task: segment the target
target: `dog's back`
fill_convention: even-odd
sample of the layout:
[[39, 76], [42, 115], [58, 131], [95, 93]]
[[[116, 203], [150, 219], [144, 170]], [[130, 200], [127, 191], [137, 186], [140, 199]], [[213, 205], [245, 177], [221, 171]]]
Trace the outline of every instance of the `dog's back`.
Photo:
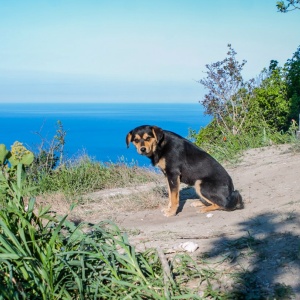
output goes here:
[[172, 132], [168, 131], [164, 131], [166, 144], [165, 143], [164, 148], [168, 148], [164, 154], [167, 163], [173, 170], [177, 168], [180, 170], [182, 182], [190, 185], [194, 185], [197, 180], [202, 180], [209, 178], [213, 181], [218, 181], [223, 183], [227, 185], [233, 185], [230, 176], [220, 163], [219, 163], [210, 155], [206, 152], [189, 141], [178, 135]]

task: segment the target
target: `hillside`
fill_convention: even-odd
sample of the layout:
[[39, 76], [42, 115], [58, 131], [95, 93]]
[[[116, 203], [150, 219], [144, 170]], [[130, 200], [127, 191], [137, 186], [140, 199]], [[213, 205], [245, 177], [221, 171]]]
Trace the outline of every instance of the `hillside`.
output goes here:
[[[91, 202], [75, 208], [70, 217], [74, 220], [86, 221], [94, 223], [107, 218], [111, 219], [129, 234], [131, 241], [139, 251], [149, 247], [160, 246], [168, 256], [172, 256], [179, 251], [180, 244], [186, 242], [195, 242], [200, 247], [191, 255], [199, 260], [206, 259], [210, 266], [219, 271], [222, 275], [215, 284], [217, 288], [231, 290], [233, 283], [232, 274], [238, 274], [241, 287], [251, 290], [253, 297], [264, 294], [268, 294], [271, 290], [277, 289], [279, 293], [290, 293], [290, 286], [296, 294], [296, 299], [300, 299], [300, 186], [299, 182], [300, 172], [300, 154], [295, 152], [288, 145], [277, 147], [271, 147], [247, 151], [236, 166], [227, 168], [233, 179], [235, 186], [241, 193], [244, 199], [245, 209], [231, 212], [215, 211], [210, 214], [199, 214], [196, 209], [190, 206], [194, 193], [192, 188], [182, 188], [180, 197], [181, 203], [177, 216], [168, 218], [164, 217], [160, 210], [160, 206], [167, 201], [166, 192], [152, 193], [153, 185], [118, 190], [102, 192], [91, 196]], [[128, 197], [141, 202], [138, 209], [126, 208]], [[142, 205], [147, 202], [147, 197], [155, 198], [153, 209], [141, 209]], [[59, 205], [55, 208], [59, 211], [66, 212], [65, 208]], [[165, 185], [163, 180], [157, 189]]]

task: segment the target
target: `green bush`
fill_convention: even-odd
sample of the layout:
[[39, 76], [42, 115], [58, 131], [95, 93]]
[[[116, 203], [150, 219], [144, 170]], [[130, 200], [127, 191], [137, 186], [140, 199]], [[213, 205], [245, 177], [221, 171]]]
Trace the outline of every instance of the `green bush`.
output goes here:
[[190, 132], [190, 138], [194, 140], [195, 144], [199, 146], [221, 162], [227, 162], [234, 163], [245, 150], [253, 148], [257, 148], [276, 144], [291, 143], [296, 143], [297, 139], [295, 133], [297, 129], [297, 125], [295, 121], [292, 121], [290, 128], [287, 132], [280, 132], [272, 131], [268, 126], [262, 127], [247, 128], [240, 133], [235, 135], [223, 129], [214, 122], [210, 123], [207, 127], [201, 129], [199, 133], [194, 132]]

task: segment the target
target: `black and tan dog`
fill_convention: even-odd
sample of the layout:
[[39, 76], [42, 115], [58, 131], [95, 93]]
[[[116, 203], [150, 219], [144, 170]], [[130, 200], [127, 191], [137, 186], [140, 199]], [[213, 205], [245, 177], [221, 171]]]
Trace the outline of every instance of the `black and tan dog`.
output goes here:
[[181, 182], [194, 186], [197, 193], [205, 204], [200, 201], [192, 203], [193, 207], [203, 206], [199, 212], [207, 212], [219, 209], [226, 210], [231, 210], [243, 208], [242, 198], [239, 192], [234, 189], [232, 179], [226, 171], [216, 160], [203, 150], [199, 148], [189, 141], [174, 133], [155, 126], [145, 125], [136, 128], [129, 132], [126, 137], [127, 148], [131, 142], [134, 144], [139, 154], [144, 155], [151, 159], [153, 165], [160, 168], [167, 178], [169, 191], [169, 205], [164, 211], [165, 216], [172, 216], [176, 214], [179, 204], [179, 187]]

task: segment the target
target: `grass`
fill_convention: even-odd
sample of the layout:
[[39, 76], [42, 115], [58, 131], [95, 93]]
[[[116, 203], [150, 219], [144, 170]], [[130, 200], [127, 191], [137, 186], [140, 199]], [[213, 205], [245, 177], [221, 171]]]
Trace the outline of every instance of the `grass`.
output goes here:
[[[163, 176], [147, 168], [138, 167], [135, 163], [127, 163], [123, 160], [116, 164], [110, 163], [104, 163], [92, 160], [88, 155], [82, 155], [76, 159], [65, 161], [54, 168], [50, 168], [43, 161], [35, 160], [31, 166], [27, 168], [27, 184], [34, 188], [34, 192], [30, 194], [37, 197], [39, 205], [55, 204], [56, 210], [63, 214], [71, 214], [72, 219], [81, 219], [86, 217], [84, 208], [97, 201], [97, 210], [94, 209], [94, 214], [101, 215], [99, 214], [121, 211], [135, 211], [142, 208], [151, 208], [158, 207], [161, 203], [163, 192], [159, 184]], [[133, 188], [150, 183], [157, 183], [156, 187], [136, 193], [131, 196], [116, 195], [109, 197], [95, 193], [107, 189]], [[75, 208], [71, 213], [69, 208], [73, 204], [80, 205], [80, 208]], [[44, 150], [43, 155], [46, 155]]]
[[206, 151], [219, 161], [224, 163], [235, 164], [239, 159], [244, 151], [249, 149], [258, 148], [279, 144], [283, 144], [287, 143], [292, 145], [292, 151], [296, 152], [300, 152], [300, 142], [295, 133], [295, 128], [290, 128], [290, 130], [286, 132], [275, 132], [269, 129], [263, 128], [256, 132], [246, 131], [236, 135], [229, 132], [222, 134], [220, 133], [216, 135], [211, 134], [203, 135], [207, 130], [207, 128], [203, 128], [198, 134], [193, 131], [190, 132], [190, 138], [195, 141], [195, 143]]
[[37, 168], [29, 168], [28, 175], [29, 184], [35, 187], [38, 194], [49, 193], [55, 193], [60, 192], [66, 195], [72, 196], [109, 188], [133, 186], [134, 185], [141, 184], [152, 181], [157, 181], [158, 177], [156, 173], [152, 172], [145, 168], [140, 168], [134, 165], [131, 166], [121, 162], [117, 164], [109, 163], [105, 164], [95, 161], [85, 155], [75, 160], [67, 162], [52, 170], [41, 169], [39, 172], [32, 172]]
[[[0, 284], [1, 288], [0, 299], [149, 299], [159, 300], [168, 299], [201, 299], [198, 293], [198, 289], [190, 289], [186, 283], [192, 278], [200, 279], [200, 284], [210, 278], [213, 279], [213, 274], [200, 269], [188, 255], [178, 256], [174, 259], [166, 262], [169, 267], [169, 277], [164, 277], [165, 270], [157, 251], [153, 249], [137, 253], [134, 246], [130, 244], [126, 233], [122, 233], [118, 227], [108, 220], [91, 226], [84, 223], [77, 225], [67, 220], [67, 216], [60, 217], [50, 212], [50, 207], [40, 207], [37, 212], [35, 198], [31, 197], [25, 207], [23, 194], [27, 191], [26, 173], [22, 164], [18, 164], [15, 170], [2, 169], [0, 175], [1, 189], [4, 193], [5, 204], [0, 211]], [[207, 289], [204, 293], [213, 295], [211, 289]], [[13, 172], [13, 176], [8, 175]]]

